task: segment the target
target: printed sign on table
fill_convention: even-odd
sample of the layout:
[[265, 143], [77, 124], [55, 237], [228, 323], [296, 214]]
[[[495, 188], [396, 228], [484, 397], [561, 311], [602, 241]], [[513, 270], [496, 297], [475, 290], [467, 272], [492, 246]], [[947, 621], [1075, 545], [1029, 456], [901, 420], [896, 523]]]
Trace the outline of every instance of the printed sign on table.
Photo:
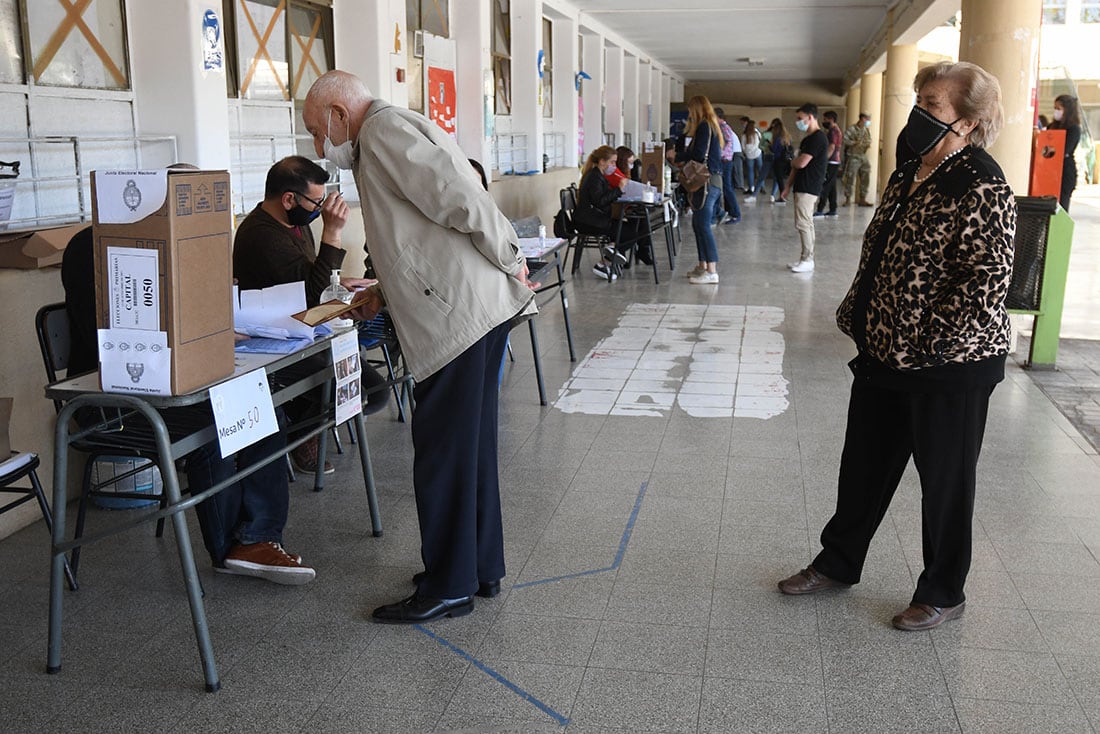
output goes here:
[[355, 329], [334, 337], [331, 347], [336, 383], [335, 419], [338, 425], [362, 412], [361, 383], [361, 364], [359, 352], [358, 333]]
[[238, 451], [279, 430], [265, 369], [258, 369], [227, 381], [210, 388], [210, 398], [218, 436], [219, 447], [222, 458], [229, 457]]

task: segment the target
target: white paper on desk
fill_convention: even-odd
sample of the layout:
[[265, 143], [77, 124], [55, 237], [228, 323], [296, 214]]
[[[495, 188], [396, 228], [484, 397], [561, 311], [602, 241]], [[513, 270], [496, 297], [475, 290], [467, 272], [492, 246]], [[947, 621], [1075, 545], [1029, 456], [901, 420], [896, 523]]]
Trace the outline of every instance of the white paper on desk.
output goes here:
[[250, 333], [267, 338], [301, 339], [312, 340], [314, 336], [313, 328], [292, 318], [291, 314], [298, 313], [306, 308], [305, 284], [299, 281], [270, 287], [260, 290], [240, 290], [234, 285], [234, 329], [241, 333]]
[[632, 180], [628, 180], [627, 182], [621, 198], [628, 198], [640, 200], [643, 194], [646, 190], [646, 185], [640, 182]]
[[167, 347], [167, 332], [132, 329], [98, 329], [98, 342], [101, 387], [106, 392], [116, 392], [161, 395], [171, 395], [171, 349]]
[[279, 430], [265, 370], [261, 368], [216, 385], [210, 388], [210, 399], [218, 436], [219, 447], [222, 458], [227, 458], [238, 451]]
[[361, 364], [359, 355], [358, 330], [352, 330], [335, 336], [331, 342], [331, 351], [336, 379], [335, 417], [337, 424], [345, 422], [362, 411], [361, 382]]

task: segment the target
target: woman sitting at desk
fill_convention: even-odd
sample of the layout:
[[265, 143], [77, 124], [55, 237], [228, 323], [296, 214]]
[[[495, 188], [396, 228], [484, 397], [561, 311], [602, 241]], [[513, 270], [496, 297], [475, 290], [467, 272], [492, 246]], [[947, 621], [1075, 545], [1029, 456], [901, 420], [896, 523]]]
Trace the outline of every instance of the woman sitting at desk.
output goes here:
[[[621, 196], [627, 185], [628, 178], [619, 174], [618, 184], [613, 187], [605, 176], [617, 173], [615, 149], [609, 146], [599, 146], [589, 155], [582, 169], [582, 177], [578, 193], [577, 207], [574, 213], [574, 227], [583, 234], [612, 236], [613, 223], [611, 206]], [[621, 264], [627, 262], [627, 256], [610, 244], [603, 249], [601, 262], [594, 266], [593, 271], [596, 275], [609, 281], [617, 278]]]
[[[641, 262], [647, 265], [652, 265], [652, 258], [651, 239], [648, 234], [643, 234], [644, 228], [637, 218], [624, 218], [622, 239], [627, 243], [626, 248], [633, 246], [635, 250], [635, 257]], [[640, 165], [631, 149], [625, 146], [619, 146], [616, 150], [616, 169], [624, 177], [637, 182], [641, 182]], [[618, 183], [609, 176], [609, 182], [614, 186]]]

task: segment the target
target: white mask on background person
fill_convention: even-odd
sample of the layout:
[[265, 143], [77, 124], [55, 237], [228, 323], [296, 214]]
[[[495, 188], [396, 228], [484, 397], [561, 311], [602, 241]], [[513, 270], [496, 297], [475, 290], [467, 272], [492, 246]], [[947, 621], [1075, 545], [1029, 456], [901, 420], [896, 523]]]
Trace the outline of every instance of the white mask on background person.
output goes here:
[[1056, 121], [1062, 121], [1064, 111], [1060, 109], [1055, 109], [1053, 112], [1053, 119]]
[[331, 109], [330, 107], [326, 124], [326, 136], [323, 142], [323, 151], [326, 159], [342, 170], [352, 170], [354, 166], [354, 154], [353, 145], [350, 139], [350, 128], [346, 125], [346, 140], [337, 146], [333, 144], [330, 137], [331, 131]]
[[871, 122], [870, 120], [866, 120], [863, 122], [863, 126], [869, 129]]
[[795, 123], [797, 129], [802, 132], [807, 132], [809, 125], [807, 120], [799, 119]]

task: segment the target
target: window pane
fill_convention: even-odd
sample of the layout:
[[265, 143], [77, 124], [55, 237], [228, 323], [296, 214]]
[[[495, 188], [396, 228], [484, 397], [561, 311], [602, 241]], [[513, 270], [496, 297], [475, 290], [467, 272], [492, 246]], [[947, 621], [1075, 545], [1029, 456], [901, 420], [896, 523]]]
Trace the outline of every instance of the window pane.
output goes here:
[[33, 63], [32, 74], [37, 84], [87, 88], [129, 89], [128, 71], [124, 43], [124, 28], [120, 0], [91, 0], [81, 12], [81, 3], [49, 2], [39, 0], [26, 3], [27, 19]]
[[1081, 23], [1100, 23], [1100, 2], [1087, 0], [1083, 0], [1081, 10]]
[[492, 9], [492, 46], [491, 50], [493, 55], [510, 58], [510, 23], [509, 0], [493, 0]]
[[420, 0], [420, 21], [422, 30], [440, 36], [449, 37], [449, 27], [448, 0]]
[[0, 82], [22, 84], [25, 80], [23, 69], [22, 41], [17, 0], [0, 0]]
[[327, 23], [323, 14], [331, 11], [296, 5], [292, 5], [289, 10], [290, 52], [289, 56], [292, 70], [291, 79], [294, 99], [303, 101], [312, 83], [321, 75], [330, 70], [328, 64], [329, 33], [332, 23]]
[[541, 85], [541, 104], [543, 117], [553, 117], [552, 93], [553, 48], [552, 34], [553, 26], [549, 19], [544, 18], [542, 24], [542, 48], [544, 55], [542, 72], [540, 81]]
[[277, 0], [239, 0], [235, 7], [236, 13], [235, 24], [237, 37], [238, 63], [240, 71], [240, 97], [244, 99], [266, 99], [289, 100], [288, 81], [288, 68], [286, 48], [285, 3]]
[[1066, 20], [1066, 6], [1067, 0], [1044, 0], [1043, 7], [1043, 23], [1050, 24], [1065, 24]]

